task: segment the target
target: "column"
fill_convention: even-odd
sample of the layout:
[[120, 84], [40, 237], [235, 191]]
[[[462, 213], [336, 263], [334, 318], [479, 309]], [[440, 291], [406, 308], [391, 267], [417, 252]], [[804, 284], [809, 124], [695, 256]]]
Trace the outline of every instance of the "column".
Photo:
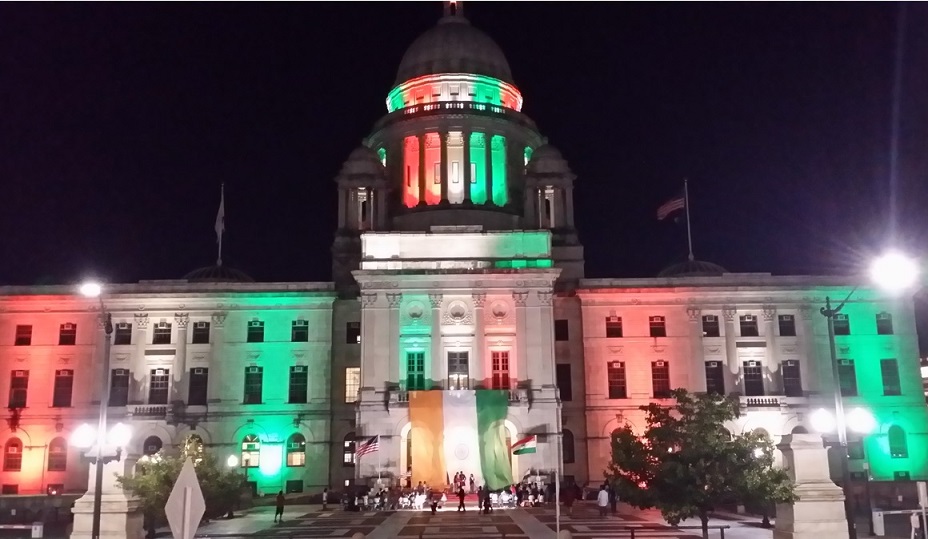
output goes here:
[[431, 335], [430, 358], [429, 363], [431, 366], [429, 375], [434, 385], [439, 385], [443, 388], [445, 387], [446, 369], [445, 359], [442, 357], [441, 328], [441, 318], [440, 313], [443, 297], [441, 293], [429, 293], [429, 299], [431, 306]]
[[528, 363], [526, 325], [527, 327], [526, 302], [528, 295], [528, 291], [518, 291], [512, 293], [512, 297], [516, 306], [515, 310], [516, 320], [516, 378], [521, 382], [527, 382], [531, 379], [528, 373]]
[[175, 313], [175, 319], [178, 328], [177, 343], [174, 359], [172, 366], [172, 395], [171, 402], [185, 402], [187, 394], [186, 388], [188, 379], [186, 354], [189, 317], [189, 313]]
[[376, 333], [378, 328], [378, 322], [375, 308], [379, 294], [375, 292], [362, 292], [361, 297], [361, 371], [360, 393], [361, 398], [370, 391], [374, 391], [378, 384], [385, 381], [382, 373], [378, 372], [382, 366], [376, 359], [377, 353]]
[[704, 353], [702, 339], [702, 331], [700, 325], [700, 320], [701, 310], [696, 307], [689, 307], [687, 311], [689, 322], [689, 346], [690, 350], [689, 365], [689, 384], [695, 392], [706, 391], [705, 364]]
[[768, 305], [763, 308], [764, 327], [766, 348], [765, 375], [765, 393], [771, 395], [784, 395], [784, 390], [782, 380], [782, 374], [779, 350], [777, 349], [775, 320], [776, 320], [776, 307]]
[[425, 133], [418, 135], [419, 153], [418, 151], [419, 164], [418, 172], [419, 190], [419, 205], [427, 205], [426, 199], [427, 187], [425, 165], [426, 141]]
[[208, 375], [208, 382], [207, 403], [220, 403], [224, 400], [235, 401], [234, 393], [228, 390], [231, 380], [238, 379], [235, 375], [229, 372], [224, 354], [225, 337], [224, 324], [227, 314], [226, 312], [217, 312], [212, 314], [211, 320], [210, 351], [210, 357]]
[[145, 381], [148, 375], [145, 354], [148, 338], [148, 332], [149, 318], [147, 313], [137, 313], [135, 316], [135, 333], [133, 337], [135, 344], [135, 350], [131, 364], [129, 396], [128, 401], [136, 404], [145, 402]]
[[528, 228], [535, 228], [537, 224], [536, 210], [537, 198], [536, 189], [533, 187], [532, 182], [526, 181], [525, 184], [525, 190], [523, 194], [524, 204], [525, 226]]
[[566, 210], [567, 214], [566, 218], [567, 220], [566, 224], [567, 228], [573, 229], [575, 225], [574, 220], [574, 211], [573, 188], [572, 184], [568, 184], [565, 190], [565, 194]]
[[492, 159], [492, 135], [488, 130], [485, 134], [485, 186], [486, 200], [485, 204], [489, 205], [493, 204], [492, 178], [493, 174]]
[[736, 339], [736, 333], [734, 321], [737, 312], [735, 308], [727, 305], [723, 310], [725, 334], [725, 343], [726, 357], [728, 368], [724, 370], [726, 391], [727, 393], [736, 392], [743, 393], [743, 384], [740, 372], [741, 368], [737, 352]]
[[343, 230], [346, 226], [346, 215], [347, 197], [347, 193], [345, 189], [339, 186], [338, 191], [338, 228]]
[[[816, 345], [816, 339], [813, 321], [813, 316], [817, 315], [809, 305], [802, 305], [798, 314], [801, 326], [798, 332], [798, 339], [804, 356], [800, 362], [800, 369], [801, 381], [804, 391], [824, 392], [828, 390], [821, 386]], [[830, 365], [826, 364], [823, 368], [830, 369]], [[827, 362], [830, 363], [830, 357]]]
[[486, 293], [473, 293], [472, 296], [474, 307], [474, 342], [472, 355], [473, 357], [471, 373], [477, 384], [482, 384], [484, 387], [489, 388], [488, 378], [490, 378], [491, 368], [487, 366], [486, 359], [485, 329], [484, 308], [486, 300]]
[[472, 203], [471, 196], [471, 183], [472, 179], [471, 170], [470, 141], [471, 132], [466, 130], [462, 132], [463, 140], [463, 164], [464, 198], [465, 203]]
[[386, 381], [391, 384], [400, 382], [399, 353], [399, 311], [402, 301], [402, 293], [386, 293], [389, 309], [389, 369], [386, 375]]
[[439, 168], [440, 172], [440, 204], [449, 204], [448, 195], [449, 178], [448, 167], [448, 131], [443, 131], [439, 133], [440, 141], [440, 156], [441, 164]]

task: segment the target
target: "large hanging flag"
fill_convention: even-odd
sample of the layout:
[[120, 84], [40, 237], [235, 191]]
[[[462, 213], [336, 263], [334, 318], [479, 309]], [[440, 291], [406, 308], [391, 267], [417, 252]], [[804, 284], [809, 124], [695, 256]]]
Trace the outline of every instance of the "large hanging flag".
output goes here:
[[524, 454], [535, 453], [537, 449], [537, 439], [536, 435], [531, 435], [513, 443], [511, 447], [513, 455], [520, 455]]
[[458, 391], [411, 391], [409, 397], [412, 474], [413, 484], [422, 481], [434, 486], [446, 483], [448, 475], [462, 471], [467, 477], [472, 474], [491, 490], [499, 490], [513, 483], [506, 437], [505, 421], [508, 411], [508, 392], [499, 390], [462, 390]]

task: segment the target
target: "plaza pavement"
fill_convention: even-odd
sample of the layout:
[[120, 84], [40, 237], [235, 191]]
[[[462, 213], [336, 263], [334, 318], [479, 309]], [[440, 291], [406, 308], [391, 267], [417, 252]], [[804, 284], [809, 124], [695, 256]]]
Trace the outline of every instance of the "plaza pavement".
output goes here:
[[[556, 520], [554, 507], [505, 510], [496, 510], [490, 515], [480, 515], [475, 505], [468, 506], [467, 512], [459, 513], [452, 509], [445, 509], [432, 516], [429, 511], [365, 512], [346, 512], [335, 506], [321, 512], [320, 506], [295, 505], [286, 507], [284, 521], [278, 525], [273, 522], [274, 507], [258, 507], [239, 514], [235, 519], [214, 521], [200, 527], [197, 537], [229, 537], [231, 535], [286, 538], [292, 535], [301, 539], [350, 538], [356, 533], [363, 533], [366, 539], [418, 538], [425, 539], [453, 539], [458, 538], [555, 539]], [[642, 511], [620, 504], [618, 514], [601, 519], [593, 502], [578, 502], [571, 517], [562, 514], [561, 529], [570, 530], [574, 539], [616, 539], [630, 537], [627, 531], [621, 531], [616, 527], [643, 526], [660, 526], [661, 530], [636, 532], [636, 538], [697, 539], [702, 536], [698, 529], [672, 529], [655, 510]], [[772, 530], [760, 527], [759, 519], [753, 516], [719, 513], [710, 519], [710, 525], [727, 525], [725, 539], [772, 539]], [[909, 538], [906, 533], [884, 536], [888, 539]], [[684, 521], [683, 526], [698, 526], [698, 520]], [[865, 525], [858, 528], [860, 537], [867, 537]], [[712, 530], [709, 537], [721, 538], [720, 530]]]

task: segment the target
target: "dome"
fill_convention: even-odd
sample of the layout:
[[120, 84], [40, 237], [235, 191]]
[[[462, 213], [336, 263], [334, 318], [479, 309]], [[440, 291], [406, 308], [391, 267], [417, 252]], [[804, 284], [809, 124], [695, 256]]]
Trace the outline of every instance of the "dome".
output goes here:
[[379, 175], [384, 173], [384, 168], [376, 151], [366, 146], [362, 145], [353, 150], [343, 165], [341, 171], [341, 175], [346, 176], [372, 174]]
[[514, 85], [509, 65], [501, 49], [487, 34], [475, 28], [460, 14], [443, 16], [436, 26], [427, 31], [414, 41], [405, 53], [398, 69], [396, 85], [421, 76], [445, 73], [463, 73], [489, 76]]
[[695, 277], [720, 276], [728, 272], [726, 269], [716, 264], [707, 261], [689, 260], [684, 262], [670, 265], [662, 270], [657, 277], [667, 278], [672, 277]]
[[242, 271], [237, 269], [226, 266], [220, 264], [196, 269], [185, 275], [184, 279], [190, 282], [213, 283], [229, 283], [233, 282], [246, 283], [254, 282], [254, 279]]
[[528, 173], [540, 174], [551, 173], [555, 174], [570, 173], [569, 165], [559, 150], [551, 144], [545, 143], [534, 150], [527, 166]]

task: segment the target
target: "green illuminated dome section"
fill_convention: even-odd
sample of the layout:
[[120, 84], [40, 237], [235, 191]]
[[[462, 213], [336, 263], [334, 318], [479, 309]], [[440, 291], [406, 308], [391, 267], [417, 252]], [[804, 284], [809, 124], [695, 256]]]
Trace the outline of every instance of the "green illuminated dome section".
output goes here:
[[436, 74], [422, 76], [407, 81], [395, 87], [389, 94], [386, 101], [388, 112], [392, 112], [412, 106], [443, 102], [467, 102], [501, 106], [517, 111], [521, 111], [523, 100], [522, 95], [514, 85], [488, 76], [469, 74]]

